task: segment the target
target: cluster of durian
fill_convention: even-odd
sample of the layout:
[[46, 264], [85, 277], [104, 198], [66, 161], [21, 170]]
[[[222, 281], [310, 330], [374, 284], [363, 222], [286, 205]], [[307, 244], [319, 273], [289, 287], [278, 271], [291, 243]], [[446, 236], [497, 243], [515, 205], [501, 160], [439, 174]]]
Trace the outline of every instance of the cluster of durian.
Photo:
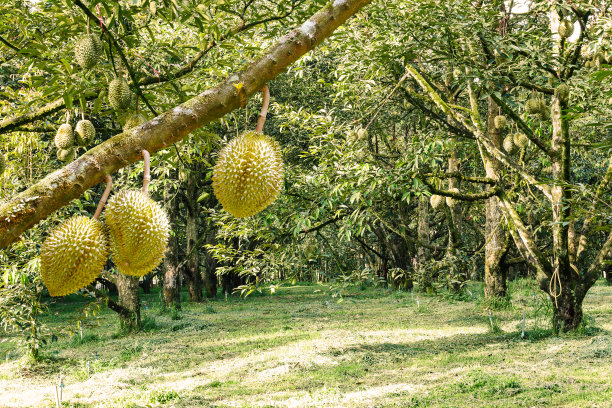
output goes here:
[[253, 215], [263, 210], [275, 201], [280, 193], [282, 187], [284, 170], [280, 145], [271, 137], [252, 131], [246, 131], [229, 142], [221, 151], [213, 171], [213, 187], [215, 195], [225, 210], [236, 217], [245, 217]]
[[74, 160], [76, 153], [76, 149], [75, 145], [85, 147], [92, 143], [95, 137], [95, 128], [90, 120], [83, 119], [78, 121], [74, 130], [71, 125], [67, 123], [60, 125], [54, 139], [54, 143], [58, 149], [57, 156], [59, 160], [66, 162]]
[[86, 34], [77, 41], [74, 48], [75, 58], [78, 64], [84, 69], [90, 69], [96, 65], [104, 53], [104, 47], [99, 37], [93, 34]]
[[593, 54], [592, 58], [588, 59], [585, 63], [585, 68], [601, 68], [602, 65], [607, 64], [612, 64], [612, 52], [609, 51], [606, 53], [600, 51]]
[[143, 276], [152, 271], [162, 261], [166, 248], [170, 232], [170, 226], [167, 215], [160, 205], [139, 191], [122, 191], [110, 199], [104, 213], [106, 223], [83, 216], [75, 216], [66, 221], [54, 230], [41, 246], [41, 274], [51, 296], [63, 296], [74, 292], [92, 283], [101, 272], [110, 254], [119, 272], [133, 276]]

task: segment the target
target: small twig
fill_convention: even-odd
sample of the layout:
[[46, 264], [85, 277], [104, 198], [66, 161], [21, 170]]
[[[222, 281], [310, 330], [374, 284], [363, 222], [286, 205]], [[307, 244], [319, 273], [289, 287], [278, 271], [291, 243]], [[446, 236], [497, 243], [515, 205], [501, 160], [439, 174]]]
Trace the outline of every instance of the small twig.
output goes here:
[[93, 219], [98, 219], [101, 213], [109, 195], [113, 184], [112, 179], [110, 175], [106, 175], [106, 181], [107, 185], [105, 190], [98, 204], [98, 206], [95, 213], [93, 217]]
[[142, 193], [146, 195], [148, 195], [148, 187], [151, 180], [150, 173], [150, 153], [146, 150], [142, 150], [143, 157], [144, 163], [144, 173], [143, 180]]
[[270, 98], [270, 94], [268, 86], [264, 85], [262, 89], [263, 99], [263, 103], [261, 111], [257, 121], [256, 132], [261, 133], [263, 130], [264, 125], [266, 120], [268, 109]]

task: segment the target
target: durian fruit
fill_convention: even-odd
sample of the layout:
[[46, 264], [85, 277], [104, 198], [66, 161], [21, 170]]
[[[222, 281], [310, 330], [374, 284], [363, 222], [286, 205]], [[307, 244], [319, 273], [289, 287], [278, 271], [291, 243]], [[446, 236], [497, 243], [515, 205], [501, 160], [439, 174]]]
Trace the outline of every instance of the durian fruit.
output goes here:
[[76, 156], [76, 149], [73, 147], [71, 147], [67, 149], [59, 149], [57, 152], [57, 158], [61, 161], [65, 162], [69, 162], [73, 160]]
[[439, 195], [435, 195], [435, 194], [430, 197], [430, 203], [433, 209], [438, 209], [442, 207], [444, 205], [445, 201], [444, 197]]
[[568, 85], [566, 84], [560, 84], [555, 90], [555, 94], [559, 99], [559, 100], [563, 102], [567, 102], [569, 99], [570, 93], [570, 89]]
[[502, 115], [499, 115], [494, 118], [494, 122], [495, 128], [499, 130], [503, 130], [506, 126], [507, 122], [506, 117]]
[[110, 105], [117, 111], [126, 110], [130, 106], [132, 99], [132, 93], [126, 80], [121, 78], [115, 78], [110, 82], [109, 87], [108, 97]]
[[73, 130], [71, 125], [67, 123], [60, 125], [58, 130], [54, 139], [55, 144], [58, 149], [67, 149], [73, 146], [75, 141], [74, 136]]
[[109, 252], [108, 240], [103, 224], [98, 220], [82, 216], [76, 216], [69, 219], [55, 229], [44, 242], [40, 251], [40, 262], [42, 279], [48, 289], [51, 296], [62, 296], [70, 294], [92, 283], [101, 272], [107, 260]]
[[514, 150], [515, 146], [513, 140], [513, 136], [511, 135], [507, 135], [509, 136], [506, 136], [503, 142], [503, 146], [504, 150], [508, 153], [512, 153]]
[[[447, 206], [452, 208], [456, 206], [459, 202], [460, 201], [456, 199], [451, 197], [447, 197], [445, 198], [446, 204]], [[457, 188], [451, 188], [449, 191], [456, 193], [460, 193], [459, 189]]]
[[521, 133], [515, 133], [513, 136], [513, 142], [517, 147], [522, 148], [526, 147], [528, 143], [529, 139], [528, 138], [525, 134]]
[[0, 152], [0, 174], [1, 176], [4, 172], [6, 168], [6, 159], [4, 154]]
[[560, 37], [565, 39], [570, 37], [573, 34], [574, 30], [574, 25], [571, 21], [564, 19], [559, 24], [558, 29], [558, 33]]
[[541, 100], [536, 98], [531, 98], [526, 102], [525, 107], [525, 111], [529, 114], [536, 114], [540, 113], [541, 107]]
[[130, 115], [129, 115], [124, 124], [123, 128], [124, 132], [134, 128], [139, 126], [147, 121], [146, 117], [143, 115], [139, 113], [134, 113]]
[[96, 65], [100, 57], [102, 45], [99, 39], [94, 35], [87, 34], [81, 37], [77, 42], [74, 49], [76, 62], [84, 69], [89, 69]]
[[88, 120], [83, 119], [78, 122], [75, 128], [75, 135], [76, 143], [80, 146], [87, 146], [94, 140], [95, 134], [95, 129], [92, 123]]
[[540, 102], [540, 110], [538, 115], [540, 120], [545, 121], [549, 119], [550, 119], [550, 110], [549, 108], [543, 99], [541, 99]]
[[163, 259], [170, 233], [170, 226], [168, 218], [162, 207], [146, 195], [139, 191], [125, 190], [113, 196], [108, 202], [104, 213], [105, 222], [108, 227], [112, 257], [113, 261], [120, 272], [126, 275], [135, 276], [143, 276], [152, 271]]
[[221, 151], [213, 171], [213, 185], [214, 193], [224, 209], [236, 217], [245, 217], [253, 215], [263, 210], [276, 200], [282, 187], [283, 181], [283, 164], [280, 146], [273, 138], [253, 131], [247, 131], [230, 141]]

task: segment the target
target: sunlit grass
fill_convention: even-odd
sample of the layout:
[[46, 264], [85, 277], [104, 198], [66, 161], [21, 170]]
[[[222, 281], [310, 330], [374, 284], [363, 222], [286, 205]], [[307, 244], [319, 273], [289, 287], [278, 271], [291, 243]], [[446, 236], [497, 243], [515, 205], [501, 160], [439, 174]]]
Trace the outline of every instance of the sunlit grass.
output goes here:
[[[467, 302], [443, 296], [391, 292], [375, 288], [353, 290], [340, 301], [325, 294], [324, 287], [308, 285], [280, 289], [276, 295], [264, 295], [198, 304], [184, 303], [180, 313], [162, 312], [158, 293], [144, 296], [143, 318], [148, 322], [148, 329], [138, 334], [121, 335], [115, 314], [105, 309], [97, 318], [83, 321], [83, 336], [64, 336], [43, 348], [44, 360], [35, 364], [26, 362], [15, 352], [0, 368], [0, 406], [54, 406], [55, 385], [61, 372], [65, 382], [63, 401], [77, 407], [202, 406], [306, 406], [491, 407], [524, 406], [604, 406], [612, 397], [612, 338], [612, 287], [599, 284], [591, 290], [585, 304], [588, 325], [581, 333], [556, 337], [551, 335], [549, 311], [538, 292], [533, 298], [533, 284], [527, 280], [511, 283], [512, 305], [492, 311], [499, 331], [492, 330], [480, 286], [471, 284]], [[84, 299], [74, 296], [53, 305], [47, 323], [58, 330], [73, 322]], [[520, 335], [524, 301], [526, 305], [526, 334], [523, 340]]]

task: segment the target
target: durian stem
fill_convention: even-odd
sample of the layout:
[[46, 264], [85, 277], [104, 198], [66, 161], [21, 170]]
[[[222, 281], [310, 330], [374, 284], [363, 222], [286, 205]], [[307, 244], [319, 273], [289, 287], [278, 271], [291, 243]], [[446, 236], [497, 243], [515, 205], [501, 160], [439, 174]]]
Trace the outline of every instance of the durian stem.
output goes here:
[[87, 19], [87, 35], [91, 34], [90, 33], [90, 21], [91, 20]]
[[142, 193], [146, 195], [148, 195], [148, 186], [151, 180], [150, 173], [150, 153], [146, 150], [142, 150], [143, 157], [144, 163], [144, 173], [143, 180]]
[[107, 185], [105, 190], [100, 200], [97, 208], [95, 213], [93, 217], [93, 219], [98, 219], [100, 215], [107, 200], [113, 185], [112, 179], [113, 178], [109, 175], [106, 176], [106, 181]]
[[267, 114], [270, 98], [270, 94], [268, 86], [265, 84], [261, 90], [263, 94], [263, 104], [260, 115], [259, 115], [257, 124], [256, 128], [256, 132], [262, 132], [266, 120]]
[[82, 120], [85, 120], [84, 110], [82, 110], [82, 114], [81, 117], [82, 115]]

